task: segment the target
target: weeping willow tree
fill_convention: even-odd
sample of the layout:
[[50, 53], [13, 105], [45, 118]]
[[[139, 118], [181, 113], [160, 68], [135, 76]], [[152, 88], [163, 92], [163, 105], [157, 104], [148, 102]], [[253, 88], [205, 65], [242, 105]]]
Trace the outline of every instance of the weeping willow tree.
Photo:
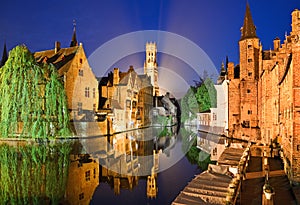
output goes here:
[[16, 147], [5, 144], [0, 145], [0, 184], [1, 182], [0, 198], [1, 204], [9, 204], [16, 205], [31, 204], [35, 205], [46, 204], [53, 204], [51, 205], [59, 204], [63, 198], [66, 188], [68, 178], [69, 160], [71, 149], [71, 143], [61, 143], [49, 146], [29, 145]]
[[57, 136], [62, 137], [70, 136], [69, 121], [65, 91], [54, 66], [50, 64], [38, 64], [35, 60], [33, 54], [28, 50], [26, 46], [22, 45], [23, 46], [18, 46], [11, 50], [9, 57], [7, 61], [0, 71], [0, 133], [1, 137], [14, 137], [16, 136], [32, 138], [53, 138]]

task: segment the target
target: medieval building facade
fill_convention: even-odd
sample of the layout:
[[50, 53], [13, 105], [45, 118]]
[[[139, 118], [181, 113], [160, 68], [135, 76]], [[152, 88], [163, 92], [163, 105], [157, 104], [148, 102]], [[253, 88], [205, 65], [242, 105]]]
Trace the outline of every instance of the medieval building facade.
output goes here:
[[78, 121], [76, 120], [93, 121], [94, 117], [94, 112], [96, 111], [98, 102], [98, 82], [88, 62], [82, 43], [78, 44], [76, 37], [75, 26], [70, 47], [65, 48], [61, 48], [60, 42], [55, 42], [55, 48], [50, 50], [36, 52], [34, 55], [38, 63], [39, 62], [52, 63], [56, 67], [64, 85], [67, 97], [68, 108], [70, 112], [71, 120]]
[[246, 12], [239, 42], [240, 62], [238, 66], [228, 62], [228, 68], [229, 90], [228, 94], [229, 102], [229, 136], [254, 142], [261, 142], [270, 146], [275, 141], [279, 142], [283, 151], [283, 157], [287, 174], [292, 181], [300, 181], [300, 97], [300, 29], [300, 11], [296, 9], [292, 13], [292, 30], [290, 34], [285, 36], [285, 41], [281, 44], [279, 37], [274, 39], [274, 48], [270, 50], [264, 51], [260, 41], [256, 34], [256, 29], [250, 11], [249, 5], [247, 5]]
[[109, 73], [107, 77], [103, 77], [99, 79], [99, 92], [100, 96], [99, 105], [99, 110], [104, 112], [111, 113], [109, 121], [110, 120], [112, 132], [119, 132], [131, 129], [141, 127], [139, 126], [149, 125], [149, 113], [153, 106], [153, 87], [151, 84], [150, 78], [146, 75], [139, 75], [135, 72], [133, 67], [131, 65], [127, 72], [120, 72], [118, 68], [114, 68], [113, 72]]

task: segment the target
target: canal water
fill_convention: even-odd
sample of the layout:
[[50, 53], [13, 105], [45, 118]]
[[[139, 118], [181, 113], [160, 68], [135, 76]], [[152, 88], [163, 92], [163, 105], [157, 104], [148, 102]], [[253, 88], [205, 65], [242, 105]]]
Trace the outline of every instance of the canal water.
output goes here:
[[[209, 154], [204, 154], [196, 147], [197, 133], [189, 129], [173, 127], [167, 128], [153, 128], [141, 129], [109, 136], [99, 136], [77, 140], [42, 142], [18, 142], [14, 141], [0, 142], [0, 175], [1, 187], [0, 198], [1, 204], [131, 204], [170, 204], [193, 177], [197, 174], [201, 173], [209, 161]], [[197, 161], [200, 157], [206, 159], [197, 165]]]

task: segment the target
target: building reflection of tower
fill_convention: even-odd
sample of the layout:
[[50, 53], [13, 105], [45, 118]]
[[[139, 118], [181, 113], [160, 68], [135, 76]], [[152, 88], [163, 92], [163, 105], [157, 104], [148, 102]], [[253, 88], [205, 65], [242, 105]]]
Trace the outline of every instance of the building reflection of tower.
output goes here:
[[146, 192], [147, 197], [154, 198], [157, 196], [158, 187], [157, 182], [157, 177], [159, 169], [159, 155], [162, 153], [169, 157], [170, 150], [176, 141], [175, 133], [176, 127], [170, 127], [166, 129], [162, 128], [155, 128], [139, 129], [132, 131], [116, 134], [111, 136], [107, 136], [107, 147], [105, 152], [101, 152], [101, 158], [99, 155], [100, 171], [100, 183], [108, 183], [117, 195], [124, 189], [132, 190], [136, 186], [138, 185], [138, 180], [145, 180], [147, 185]]
[[78, 204], [78, 205], [89, 204], [93, 196], [95, 190], [99, 184], [99, 164], [98, 160], [93, 158], [87, 154], [74, 154], [70, 156], [70, 162], [68, 179], [66, 191], [65, 196], [65, 200], [69, 203], [73, 205]]
[[147, 177], [147, 197], [150, 198], [155, 198], [157, 195], [158, 189], [157, 184], [157, 180], [158, 162], [158, 155], [154, 149], [153, 152], [153, 161], [154, 163], [152, 168], [151, 169], [151, 175]]
[[108, 148], [107, 157], [101, 159], [101, 180], [110, 184], [114, 191], [116, 195], [120, 194], [120, 189], [127, 189], [132, 190], [134, 186], [138, 185], [138, 174], [139, 166], [137, 153], [138, 145], [134, 136], [133, 132], [124, 132], [126, 133], [121, 133], [109, 136]]

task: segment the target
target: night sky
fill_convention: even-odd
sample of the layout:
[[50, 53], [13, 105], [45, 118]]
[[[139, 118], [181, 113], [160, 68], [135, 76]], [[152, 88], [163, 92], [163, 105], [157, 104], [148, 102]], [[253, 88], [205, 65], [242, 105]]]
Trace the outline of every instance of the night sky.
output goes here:
[[[8, 50], [19, 44], [26, 44], [32, 52], [43, 50], [53, 49], [55, 41], [60, 41], [63, 47], [69, 46], [71, 40], [74, 18], [76, 22], [77, 40], [82, 42], [88, 57], [103, 44], [112, 39], [126, 33], [145, 30], [157, 30], [171, 32], [190, 40], [202, 49], [209, 57], [217, 69], [228, 55], [229, 60], [238, 64], [238, 41], [240, 37], [240, 29], [243, 24], [246, 4], [247, 0], [147, 0], [91, 0], [87, 1], [71, 0], [31, 1], [11, 0], [1, 2], [0, 9], [0, 51], [2, 56], [3, 41], [6, 41]], [[291, 32], [291, 12], [296, 8], [300, 9], [300, 0], [248, 0], [255, 25], [257, 29], [257, 35], [261, 39], [264, 49], [269, 49], [273, 47], [273, 39], [278, 36], [283, 42], [285, 34]], [[142, 67], [144, 59], [143, 55], [137, 62], [135, 67]], [[96, 75], [100, 74], [95, 70]], [[117, 64], [113, 66], [123, 66]], [[92, 68], [96, 70], [101, 68]]]

